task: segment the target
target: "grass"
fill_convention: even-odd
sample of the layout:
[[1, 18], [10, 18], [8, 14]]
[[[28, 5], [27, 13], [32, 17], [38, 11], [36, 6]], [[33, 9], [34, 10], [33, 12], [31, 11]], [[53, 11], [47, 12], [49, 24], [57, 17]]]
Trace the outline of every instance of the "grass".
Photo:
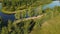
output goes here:
[[49, 20], [42, 24], [42, 27], [40, 28], [33, 29], [33, 31], [29, 34], [60, 34], [60, 16], [59, 15]]

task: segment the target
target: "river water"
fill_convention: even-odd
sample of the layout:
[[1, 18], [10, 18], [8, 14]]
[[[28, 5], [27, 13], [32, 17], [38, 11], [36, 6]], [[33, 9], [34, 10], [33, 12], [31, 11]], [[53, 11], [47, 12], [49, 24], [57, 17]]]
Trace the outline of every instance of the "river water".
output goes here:
[[8, 19], [12, 20], [13, 22], [15, 18], [14, 15], [15, 14], [8, 15], [1, 12], [2, 8], [2, 3], [0, 3], [0, 15], [2, 18], [4, 22], [8, 22]]
[[43, 8], [43, 9], [50, 8], [54, 8], [56, 6], [60, 6], [60, 1], [54, 1], [49, 4], [44, 5]]
[[[8, 19], [9, 19], [13, 21], [14, 21], [15, 17], [14, 18], [14, 14], [9, 15], [5, 14], [4, 14], [1, 12], [2, 6], [1, 2], [0, 4], [0, 15], [5, 23], [6, 21], [7, 23]], [[49, 7], [50, 8], [52, 8], [56, 6], [60, 6], [60, 2], [58, 1], [53, 1], [52, 3], [44, 5], [43, 8], [43, 10]], [[38, 6], [38, 8], [39, 8], [39, 7]]]

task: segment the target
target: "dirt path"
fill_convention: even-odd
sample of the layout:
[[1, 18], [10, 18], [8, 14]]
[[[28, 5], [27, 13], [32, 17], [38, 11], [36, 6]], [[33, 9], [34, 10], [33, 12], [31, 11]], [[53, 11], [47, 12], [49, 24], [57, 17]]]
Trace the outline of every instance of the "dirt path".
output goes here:
[[44, 16], [45, 15], [40, 15], [36, 17], [31, 17], [23, 19], [21, 19], [14, 21], [13, 25], [14, 24], [19, 23], [21, 21], [32, 19], [38, 19]]

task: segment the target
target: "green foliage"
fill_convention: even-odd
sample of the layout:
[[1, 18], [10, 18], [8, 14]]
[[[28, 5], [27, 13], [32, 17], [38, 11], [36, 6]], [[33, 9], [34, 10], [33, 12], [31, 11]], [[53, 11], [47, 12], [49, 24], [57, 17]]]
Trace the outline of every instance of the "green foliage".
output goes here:
[[[10, 12], [10, 11], [13, 11], [13, 12], [16, 11], [17, 12], [17, 10], [23, 10], [26, 9], [26, 8], [29, 9], [29, 7], [37, 7], [41, 5], [46, 4], [46, 2], [48, 3], [51, 2], [52, 0], [47, 1], [47, 0], [43, 1], [42, 0], [29, 0], [29, 1], [28, 0], [3, 0], [2, 6], [3, 5], [3, 10], [6, 12], [6, 11], [9, 11]], [[33, 8], [31, 8], [32, 10]], [[44, 2], [44, 3], [41, 3]], [[45, 2], [46, 1], [46, 2]], [[30, 10], [31, 11], [31, 10]]]
[[15, 34], [17, 32], [14, 31], [10, 34]]
[[[29, 29], [31, 27], [31, 24], [30, 23], [31, 23], [31, 21], [34, 21], [32, 23], [34, 23], [35, 22], [35, 25], [34, 28], [40, 29], [41, 26], [42, 26], [43, 23], [51, 18], [51, 16], [53, 17], [53, 15], [59, 14], [58, 13], [54, 12], [54, 10], [48, 9], [46, 10], [46, 15], [43, 16], [42, 18], [34, 19], [34, 20], [27, 20], [27, 21], [25, 20], [24, 21], [23, 20], [20, 23], [17, 24], [22, 24], [23, 23], [23, 25], [22, 26], [20, 26], [16, 24], [16, 25], [13, 25], [12, 22], [10, 20], [8, 21], [8, 26], [7, 27], [2, 27], [2, 31], [1, 31], [1, 34], [9, 34], [9, 32], [11, 32], [11, 34], [16, 34], [17, 33], [17, 34], [29, 34]], [[15, 15], [15, 17], [16, 19], [20, 19], [20, 15], [19, 15], [21, 11], [21, 14], [22, 14], [22, 18], [24, 18], [25, 16], [26, 11], [23, 12], [21, 10], [20, 12], [18, 11]], [[33, 15], [33, 12], [31, 11], [29, 12], [29, 16], [32, 16]], [[38, 12], [38, 14], [41, 14]], [[13, 30], [11, 28], [13, 28]], [[53, 14], [53, 13], [55, 13]], [[11, 31], [12, 31], [12, 32]]]
[[12, 26], [13, 25], [11, 20], [8, 20], [8, 26], [7, 27], [9, 32], [13, 31], [11, 30]]
[[7, 27], [2, 27], [2, 31], [1, 34], [8, 34], [8, 32]]
[[20, 19], [21, 15], [19, 14], [22, 14], [18, 11], [17, 13], [16, 11], [15, 17], [16, 19]]
[[24, 11], [21, 11], [21, 17], [24, 18], [26, 17], [26, 10], [22, 10]]
[[31, 20], [26, 20], [28, 21], [23, 21], [25, 22], [24, 25], [24, 34], [29, 34], [29, 29]]
[[[11, 20], [8, 20], [8, 25], [7, 26], [5, 26], [4, 27], [2, 26], [1, 34], [28, 34], [31, 33], [31, 31], [34, 31], [32, 30], [30, 31], [30, 28], [35, 29], [35, 28], [39, 29], [39, 31], [43, 23], [48, 20], [53, 18], [59, 14], [60, 10], [59, 10], [59, 7], [57, 7], [53, 9], [48, 8], [45, 10], [46, 13], [44, 14], [44, 13], [42, 13], [42, 6], [43, 6], [43, 4], [46, 4], [51, 2], [51, 0], [43, 0], [43, 1], [42, 0], [30, 0], [28, 1], [28, 0], [11, 0], [11, 1], [10, 0], [3, 0], [3, 10], [11, 12], [11, 13], [14, 12], [15, 18], [16, 20], [13, 21], [13, 22]], [[41, 18], [39, 18], [39, 15], [41, 15], [41, 14], [44, 15]], [[32, 18], [32, 19], [30, 17], [35, 17], [35, 16], [38, 17], [38, 18]], [[28, 18], [26, 18], [27, 15], [26, 14], [28, 14], [29, 17], [29, 19]], [[19, 22], [19, 23], [16, 23], [16, 22]], [[16, 23], [16, 24], [13, 24], [13, 23]], [[39, 7], [38, 9], [37, 7]], [[37, 11], [36, 8], [37, 8]], [[18, 21], [15, 21], [18, 20]], [[5, 4], [5, 3], [7, 3]], [[10, 4], [12, 4], [10, 5]], [[56, 8], [58, 8], [56, 9]], [[1, 20], [0, 21], [1, 22]], [[46, 1], [46, 2], [45, 2]], [[8, 12], [7, 12], [8, 13]], [[1, 17], [0, 17], [1, 18]], [[34, 26], [33, 26], [34, 25]], [[32, 27], [33, 26], [33, 27]]]

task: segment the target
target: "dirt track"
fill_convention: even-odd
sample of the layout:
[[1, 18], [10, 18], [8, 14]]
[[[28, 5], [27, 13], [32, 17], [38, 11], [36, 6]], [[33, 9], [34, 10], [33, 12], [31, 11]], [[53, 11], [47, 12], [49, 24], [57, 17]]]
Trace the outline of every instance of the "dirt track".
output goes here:
[[[32, 17], [23, 19], [23, 22], [25, 20], [33, 19], [37, 19], [38, 17], [38, 19], [43, 16], [45, 15], [40, 15], [36, 17]], [[13, 25], [14, 24], [19, 23], [21, 20], [22, 22], [22, 19], [21, 19], [14, 21]]]

